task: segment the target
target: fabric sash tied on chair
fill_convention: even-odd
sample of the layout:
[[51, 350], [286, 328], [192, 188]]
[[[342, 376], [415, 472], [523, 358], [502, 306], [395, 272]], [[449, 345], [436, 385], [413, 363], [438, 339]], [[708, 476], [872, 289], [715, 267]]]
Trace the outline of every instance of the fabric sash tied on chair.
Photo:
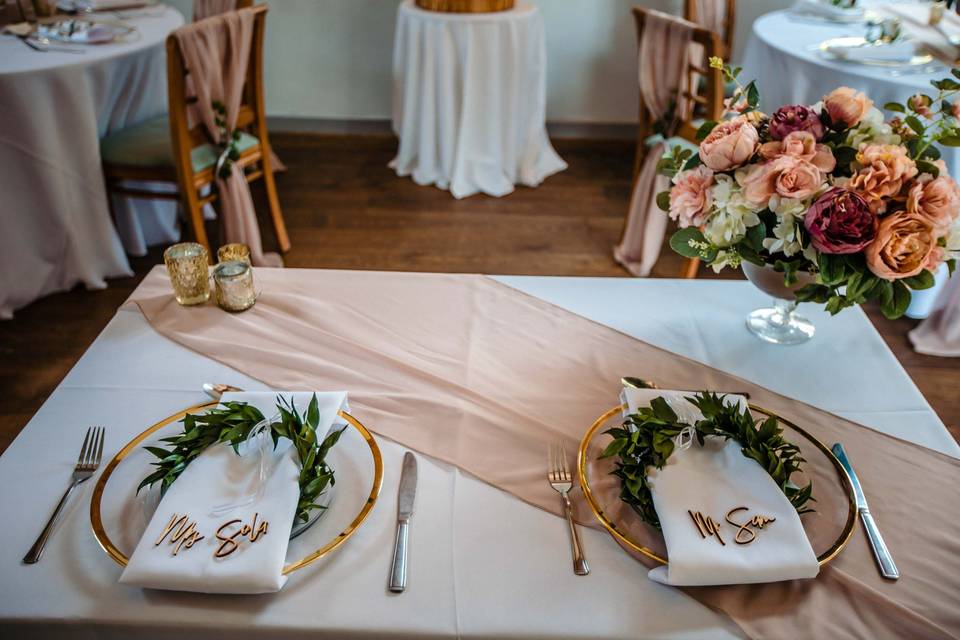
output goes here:
[[688, 74], [689, 52], [694, 25], [682, 19], [656, 11], [649, 11], [645, 21], [638, 56], [640, 94], [645, 106], [653, 120], [663, 120], [665, 124], [663, 139], [648, 149], [634, 183], [623, 236], [619, 245], [614, 248], [614, 258], [635, 276], [647, 277], [658, 258], [667, 228], [667, 215], [656, 206], [656, 194], [669, 188], [669, 179], [657, 173], [657, 164], [668, 148], [667, 141], [674, 133], [686, 106], [686, 100], [683, 95]]
[[960, 357], [960, 276], [955, 275], [947, 283], [937, 298], [934, 310], [928, 318], [908, 334], [917, 352], [928, 355], [947, 357]]
[[[226, 130], [231, 133], [236, 124], [240, 108], [252, 43], [254, 16], [253, 10], [244, 9], [239, 11], [229, 12], [188, 25], [175, 32], [197, 99], [190, 109], [191, 127], [198, 122], [202, 123], [212, 139], [219, 144], [226, 143], [216, 122], [217, 115], [213, 106], [214, 102], [221, 102], [225, 108]], [[248, 184], [242, 168], [234, 163], [227, 178], [216, 177], [225, 236], [228, 242], [246, 243], [250, 248], [252, 261], [255, 266], [283, 267], [279, 254], [263, 252], [256, 214]]]

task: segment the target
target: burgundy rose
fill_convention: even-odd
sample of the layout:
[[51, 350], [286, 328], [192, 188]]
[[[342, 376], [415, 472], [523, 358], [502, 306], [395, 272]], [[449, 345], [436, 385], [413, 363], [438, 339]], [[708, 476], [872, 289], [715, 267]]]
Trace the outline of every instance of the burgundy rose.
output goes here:
[[815, 249], [826, 254], [849, 254], [859, 252], [872, 242], [877, 232], [878, 221], [863, 197], [856, 193], [841, 187], [835, 187], [821, 196], [810, 208], [805, 215], [804, 224], [811, 237], [811, 242]]
[[769, 121], [769, 133], [772, 139], [781, 140], [793, 131], [807, 131], [814, 135], [817, 141], [821, 140], [825, 133], [825, 128], [818, 115], [815, 111], [804, 105], [786, 105], [774, 112]]

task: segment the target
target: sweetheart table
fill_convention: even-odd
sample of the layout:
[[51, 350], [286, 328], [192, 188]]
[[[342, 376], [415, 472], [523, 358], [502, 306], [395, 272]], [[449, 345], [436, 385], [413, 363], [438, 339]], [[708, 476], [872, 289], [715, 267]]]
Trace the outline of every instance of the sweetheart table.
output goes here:
[[[581, 529], [592, 573], [577, 578], [570, 569], [567, 533], [562, 521], [444, 463], [420, 454], [420, 488], [410, 534], [409, 586], [403, 595], [388, 594], [386, 586], [392, 551], [396, 497], [403, 448], [380, 436], [385, 472], [383, 492], [369, 519], [337, 553], [294, 575], [280, 593], [258, 596], [218, 596], [141, 590], [117, 584], [120, 569], [99, 548], [90, 530], [88, 511], [92, 481], [81, 486], [38, 565], [19, 563], [62, 490], [83, 433], [90, 424], [107, 426], [106, 458], [147, 426], [187, 406], [205, 401], [200, 384], [219, 381], [254, 391], [265, 385], [169, 340], [152, 329], [136, 305], [126, 303], [0, 459], [0, 502], [6, 529], [0, 557], [0, 637], [167, 638], [174, 632], [183, 637], [370, 638], [390, 637], [713, 638], [740, 637], [738, 628], [678, 590], [649, 581], [645, 567], [628, 559], [610, 537], [596, 529]], [[713, 366], [892, 435], [959, 457], [959, 448], [860, 309], [853, 309], [831, 319], [817, 309], [806, 310], [819, 328], [816, 339], [802, 346], [782, 347], [760, 343], [743, 326], [744, 313], [768, 302], [750, 283], [598, 278], [496, 277], [501, 283], [647, 342]], [[825, 361], [832, 367], [829, 379], [821, 374]], [[861, 535], [850, 543], [867, 546]]]

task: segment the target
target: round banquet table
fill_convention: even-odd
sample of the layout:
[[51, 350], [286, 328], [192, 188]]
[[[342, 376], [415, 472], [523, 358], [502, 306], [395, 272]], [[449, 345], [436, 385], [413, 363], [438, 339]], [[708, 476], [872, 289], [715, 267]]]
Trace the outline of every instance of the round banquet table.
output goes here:
[[516, 183], [535, 187], [547, 177], [568, 167], [551, 146], [545, 127], [546, 81], [546, 55], [543, 23], [537, 7], [521, 2], [512, 10], [492, 13], [466, 14], [432, 12], [418, 9], [411, 0], [406, 0], [399, 6], [394, 47], [393, 72], [394, 80], [393, 129], [400, 141], [397, 157], [389, 164], [401, 176], [411, 176], [418, 185], [434, 184], [460, 198], [480, 192], [499, 197], [512, 192]]
[[[929, 93], [932, 89], [929, 81], [950, 76], [950, 69], [936, 62], [916, 69], [904, 68], [895, 69], [827, 59], [819, 54], [818, 45], [828, 38], [865, 35], [866, 27], [863, 22], [842, 24], [798, 15], [789, 10], [770, 12], [755, 21], [743, 58], [740, 78], [745, 81], [756, 79], [760, 91], [761, 109], [769, 113], [782, 105], [802, 103], [812, 104], [837, 87], [847, 86], [866, 93], [878, 108], [890, 101], [902, 102], [919, 91]], [[933, 289], [914, 292], [908, 316], [921, 319], [928, 315], [934, 300], [947, 280], [945, 269], [940, 271]], [[960, 147], [939, 147], [952, 176], [960, 178]]]
[[0, 36], [0, 232], [0, 318], [12, 318], [13, 311], [46, 294], [66, 290], [79, 283], [93, 289], [105, 287], [107, 278], [133, 275], [124, 250], [143, 255], [147, 239], [175, 239], [177, 232], [174, 205], [168, 201], [138, 202], [135, 207], [118, 207], [116, 228], [111, 218], [101, 167], [99, 140], [105, 134], [166, 112], [166, 69], [164, 39], [185, 21], [176, 9], [162, 5], [123, 14], [102, 14], [104, 20], [122, 20], [138, 30], [128, 41], [91, 46], [69, 45], [85, 52], [35, 51], [13, 36]]

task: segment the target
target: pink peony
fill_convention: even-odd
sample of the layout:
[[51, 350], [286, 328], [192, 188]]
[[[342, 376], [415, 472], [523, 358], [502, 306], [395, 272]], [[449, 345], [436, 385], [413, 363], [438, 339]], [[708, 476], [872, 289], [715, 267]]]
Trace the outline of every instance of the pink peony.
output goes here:
[[677, 220], [680, 227], [699, 226], [703, 224], [712, 204], [711, 188], [714, 183], [714, 172], [707, 167], [701, 165], [693, 169], [679, 173], [673, 179], [674, 186], [670, 189], [670, 205], [669, 214], [672, 219]]
[[914, 162], [907, 154], [906, 149], [899, 145], [887, 145], [869, 144], [862, 147], [855, 157], [861, 168], [849, 181], [848, 186], [857, 191], [865, 198], [874, 212], [879, 213], [886, 211], [888, 199], [899, 195], [905, 183], [916, 175], [918, 171]]
[[820, 189], [826, 179], [824, 175], [813, 163], [788, 155], [782, 155], [774, 159], [750, 167], [744, 171], [738, 173], [737, 179], [742, 188], [744, 197], [752, 206], [766, 207], [771, 197], [775, 194], [789, 198], [801, 199], [811, 197]]
[[718, 124], [713, 130], [700, 144], [699, 151], [700, 159], [706, 166], [715, 171], [726, 171], [740, 166], [746, 163], [755, 153], [759, 142], [759, 134], [755, 126], [746, 118], [741, 115], [731, 120]]
[[849, 254], [861, 251], [872, 242], [876, 234], [878, 224], [876, 216], [871, 212], [866, 201], [856, 193], [840, 187], [836, 187], [819, 197], [804, 216], [804, 224], [810, 235], [812, 245], [819, 251], [826, 254]]
[[780, 141], [773, 141], [762, 144], [760, 148], [760, 155], [765, 158], [772, 159], [782, 156], [790, 156], [813, 164], [824, 174], [832, 172], [836, 165], [836, 161], [829, 147], [817, 143], [813, 134], [805, 131], [795, 131], [788, 134]]
[[858, 124], [869, 110], [873, 107], [873, 103], [867, 96], [848, 87], [840, 87], [823, 97], [823, 109], [836, 129], [839, 124], [844, 128], [851, 128]]
[[936, 234], [934, 228], [925, 218], [903, 211], [899, 211], [886, 217], [880, 222], [875, 239], [866, 249], [865, 254], [867, 265], [871, 272], [883, 279], [891, 281], [914, 276], [938, 260]]
[[825, 133], [825, 128], [816, 112], [804, 105], [788, 105], [776, 110], [771, 116], [768, 130], [771, 138], [775, 140], [781, 140], [791, 133], [801, 131], [810, 133], [818, 140], [822, 139]]

